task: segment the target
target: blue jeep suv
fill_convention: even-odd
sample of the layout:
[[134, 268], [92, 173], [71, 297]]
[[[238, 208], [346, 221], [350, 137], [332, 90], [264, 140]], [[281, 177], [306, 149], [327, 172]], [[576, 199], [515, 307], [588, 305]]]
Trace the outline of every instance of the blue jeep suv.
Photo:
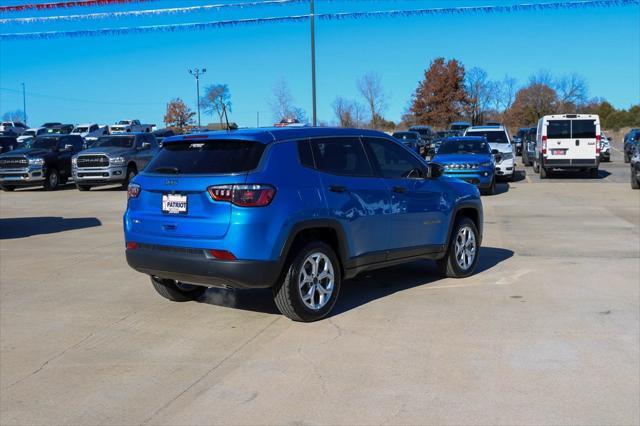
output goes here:
[[444, 139], [432, 161], [443, 166], [445, 175], [455, 177], [477, 186], [484, 194], [489, 195], [495, 194], [496, 187], [495, 166], [494, 159], [488, 141], [483, 137], [474, 136], [472, 137], [456, 137]]
[[176, 302], [196, 299], [210, 286], [241, 288], [272, 288], [276, 305], [283, 314], [294, 320], [311, 321], [324, 317], [331, 311], [339, 294], [341, 282], [364, 271], [420, 259], [434, 259], [445, 276], [459, 278], [472, 274], [478, 261], [478, 252], [482, 238], [483, 212], [478, 190], [471, 184], [443, 176], [440, 165], [426, 163], [420, 156], [386, 134], [368, 130], [299, 127], [212, 132], [166, 138], [163, 147], [142, 173], [135, 177], [128, 189], [128, 204], [124, 219], [126, 258], [131, 267], [150, 276], [155, 289], [163, 296]]

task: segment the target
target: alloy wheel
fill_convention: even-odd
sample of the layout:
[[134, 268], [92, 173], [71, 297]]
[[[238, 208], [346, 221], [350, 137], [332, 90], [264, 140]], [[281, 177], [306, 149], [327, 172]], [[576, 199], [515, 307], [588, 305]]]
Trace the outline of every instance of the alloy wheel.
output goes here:
[[334, 288], [335, 280], [334, 268], [328, 256], [320, 252], [316, 252], [309, 255], [302, 264], [298, 279], [298, 287], [301, 298], [305, 306], [313, 310], [318, 310], [323, 308], [331, 298]]
[[459, 231], [456, 237], [455, 244], [455, 256], [458, 266], [463, 270], [468, 270], [473, 265], [476, 254], [476, 239], [473, 230], [468, 226], [464, 226]]

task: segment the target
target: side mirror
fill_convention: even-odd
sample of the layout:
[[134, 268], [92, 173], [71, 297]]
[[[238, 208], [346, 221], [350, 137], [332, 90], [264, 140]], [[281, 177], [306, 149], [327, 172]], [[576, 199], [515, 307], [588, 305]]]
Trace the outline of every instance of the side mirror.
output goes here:
[[427, 177], [433, 179], [435, 179], [441, 177], [444, 173], [444, 169], [442, 165], [438, 163], [434, 163], [432, 162], [428, 164]]
[[149, 142], [143, 142], [140, 148], [142, 150], [146, 150], [150, 149], [151, 145]]
[[65, 145], [63, 150], [66, 151], [72, 151], [73, 149], [73, 145], [69, 144], [67, 144]]

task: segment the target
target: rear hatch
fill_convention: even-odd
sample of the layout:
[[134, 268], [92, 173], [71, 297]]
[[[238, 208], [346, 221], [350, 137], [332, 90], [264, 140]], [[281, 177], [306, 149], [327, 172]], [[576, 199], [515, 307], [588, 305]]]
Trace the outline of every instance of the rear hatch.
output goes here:
[[549, 120], [547, 123], [547, 158], [557, 160], [588, 159], [594, 159], [597, 155], [597, 123], [595, 119], [577, 118], [575, 119], [563, 119]]
[[256, 168], [266, 145], [259, 142], [236, 140], [186, 140], [167, 143], [148, 165], [144, 172], [135, 179], [135, 183], [140, 185], [139, 197], [130, 200], [128, 209], [131, 231], [137, 234], [170, 238], [209, 239], [219, 239], [225, 236], [229, 228], [231, 217], [231, 203], [222, 201], [214, 201], [208, 191], [208, 187], [220, 185], [245, 184], [248, 172]]

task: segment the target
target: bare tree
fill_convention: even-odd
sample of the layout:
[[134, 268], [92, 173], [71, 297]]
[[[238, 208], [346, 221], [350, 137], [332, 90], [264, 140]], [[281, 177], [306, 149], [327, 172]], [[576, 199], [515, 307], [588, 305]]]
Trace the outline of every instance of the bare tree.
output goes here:
[[588, 99], [588, 85], [584, 77], [576, 73], [566, 75], [562, 76], [555, 81], [555, 88], [560, 102], [567, 106], [572, 105], [574, 109], [578, 106], [586, 103]]
[[500, 105], [502, 111], [505, 111], [510, 108], [515, 100], [516, 94], [518, 91], [518, 83], [516, 79], [507, 75], [506, 75], [500, 83], [500, 89], [499, 93]]
[[365, 100], [371, 116], [371, 126], [377, 128], [386, 107], [386, 95], [382, 86], [381, 78], [377, 73], [369, 72], [361, 77], [357, 82], [357, 88], [361, 95]]
[[549, 87], [555, 87], [555, 79], [549, 70], [542, 69], [537, 72], [533, 74], [529, 77], [529, 86], [538, 85], [545, 85]]
[[225, 112], [231, 112], [231, 97], [228, 86], [227, 84], [214, 84], [206, 87], [204, 96], [200, 99], [200, 104], [204, 111], [210, 115], [218, 114], [220, 124], [222, 125]]
[[489, 80], [486, 71], [478, 67], [474, 67], [467, 71], [465, 75], [465, 86], [468, 97], [467, 109], [473, 125], [481, 124], [489, 107], [492, 102], [493, 98], [496, 94], [497, 87], [495, 83]]
[[287, 84], [285, 80], [281, 78], [273, 87], [273, 99], [269, 102], [275, 122], [279, 122], [282, 120], [291, 118], [296, 119], [301, 122], [306, 121], [306, 114], [304, 110], [293, 105], [293, 98], [290, 92]]
[[353, 108], [353, 103], [345, 98], [338, 96], [332, 104], [332, 108], [340, 126], [343, 127], [354, 127]]
[[25, 112], [19, 109], [18, 110], [5, 112], [2, 117], [2, 120], [7, 121], [24, 122], [26, 121]]
[[355, 127], [363, 127], [367, 119], [366, 107], [359, 102], [355, 101], [352, 103], [353, 111], [353, 118]]

